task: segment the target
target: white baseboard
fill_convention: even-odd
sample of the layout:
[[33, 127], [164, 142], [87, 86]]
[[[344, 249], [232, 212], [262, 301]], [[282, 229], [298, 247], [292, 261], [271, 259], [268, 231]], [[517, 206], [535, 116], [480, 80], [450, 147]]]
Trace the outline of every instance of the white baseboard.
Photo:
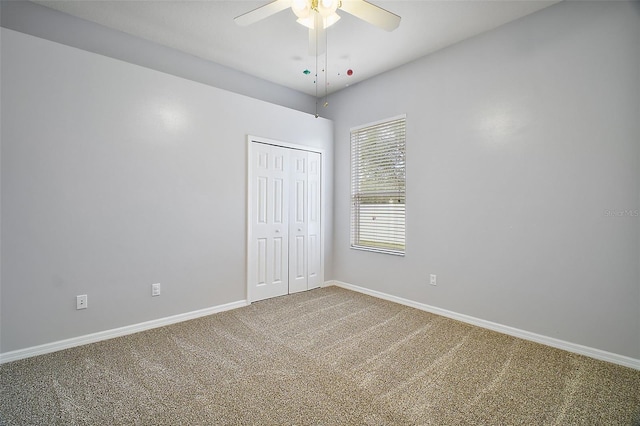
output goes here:
[[565, 341], [519, 329], [454, 312], [395, 296], [346, 283], [334, 280], [325, 282], [322, 287], [334, 285], [340, 287], [404, 305], [484, 328], [527, 340], [597, 359], [640, 370], [640, 360], [633, 358], [597, 349]]
[[[582, 355], [628, 367], [640, 370], [640, 360], [633, 358], [585, 346], [557, 339], [450, 311], [425, 304], [339, 281], [332, 280], [323, 283], [323, 287], [333, 285], [418, 309], [477, 326]], [[0, 364], [27, 358], [100, 341], [177, 323], [250, 305], [246, 299], [217, 306], [114, 329], [68, 339], [0, 354]]]
[[199, 310], [122, 327], [72, 338], [28, 348], [22, 349], [0, 354], [0, 364], [27, 358], [87, 344], [105, 340], [177, 323], [250, 305], [246, 299], [238, 301]]

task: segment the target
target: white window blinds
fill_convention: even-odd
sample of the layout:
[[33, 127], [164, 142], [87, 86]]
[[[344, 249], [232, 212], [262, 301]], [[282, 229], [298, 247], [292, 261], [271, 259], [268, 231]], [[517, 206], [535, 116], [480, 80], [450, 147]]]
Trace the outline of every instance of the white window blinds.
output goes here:
[[351, 247], [401, 255], [405, 253], [405, 127], [406, 117], [402, 116], [373, 124], [351, 129]]

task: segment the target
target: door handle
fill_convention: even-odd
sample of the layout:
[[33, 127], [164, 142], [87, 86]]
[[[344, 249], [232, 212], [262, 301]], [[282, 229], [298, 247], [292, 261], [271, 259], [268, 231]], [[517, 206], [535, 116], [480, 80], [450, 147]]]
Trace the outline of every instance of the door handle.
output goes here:
[[276, 233], [280, 233], [280, 230], [278, 229], [275, 230]]
[[298, 232], [301, 232], [302, 230], [302, 228], [298, 228]]

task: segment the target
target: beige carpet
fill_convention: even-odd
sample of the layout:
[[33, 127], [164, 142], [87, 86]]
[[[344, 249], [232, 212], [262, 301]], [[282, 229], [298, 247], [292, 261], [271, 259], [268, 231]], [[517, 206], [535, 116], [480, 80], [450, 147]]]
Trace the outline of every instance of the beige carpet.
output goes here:
[[0, 365], [0, 416], [7, 425], [454, 425], [639, 425], [640, 405], [640, 372], [539, 345], [335, 287], [330, 287], [255, 303], [251, 306], [167, 327], [16, 362]]

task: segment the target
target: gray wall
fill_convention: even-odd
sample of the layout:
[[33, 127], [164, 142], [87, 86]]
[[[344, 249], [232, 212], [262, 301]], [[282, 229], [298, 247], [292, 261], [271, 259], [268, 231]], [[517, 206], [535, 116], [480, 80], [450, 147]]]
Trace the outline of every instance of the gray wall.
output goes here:
[[[1, 109], [1, 182], [2, 252], [0, 328], [0, 352], [6, 352], [246, 299], [246, 134], [326, 149], [327, 168], [327, 233], [331, 236], [332, 125], [331, 121], [152, 70], [2, 28]], [[75, 295], [89, 295], [89, 310], [75, 311]], [[162, 283], [162, 296], [152, 298], [149, 286], [156, 282]], [[325, 258], [331, 259], [330, 237]]]
[[[335, 192], [334, 277], [338, 280], [516, 328], [626, 356], [640, 359], [640, 248], [640, 70], [640, 4], [623, 2], [564, 2], [335, 94], [330, 101], [335, 128]], [[349, 128], [402, 113], [407, 113], [407, 256], [397, 257], [349, 249]], [[428, 286], [428, 273], [438, 274], [438, 287]]]
[[316, 101], [314, 97], [237, 71], [221, 65], [102, 26], [25, 0], [0, 2], [0, 22], [3, 27], [118, 59], [203, 83], [230, 91], [309, 113], [315, 113]]

